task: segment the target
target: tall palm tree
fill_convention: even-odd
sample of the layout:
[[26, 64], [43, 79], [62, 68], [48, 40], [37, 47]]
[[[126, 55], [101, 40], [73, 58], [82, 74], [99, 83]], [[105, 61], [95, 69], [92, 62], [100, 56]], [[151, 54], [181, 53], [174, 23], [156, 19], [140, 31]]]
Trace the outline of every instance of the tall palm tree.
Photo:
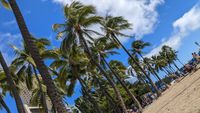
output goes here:
[[[60, 50], [56, 50], [60, 58], [60, 59], [55, 60], [50, 66], [51, 68], [55, 70], [59, 70], [56, 80], [58, 81], [59, 86], [65, 90], [67, 90], [67, 95], [70, 96], [73, 94], [74, 88], [78, 80], [81, 85], [83, 90], [88, 97], [90, 102], [93, 104], [96, 109], [97, 113], [101, 113], [101, 111], [98, 104], [94, 98], [93, 98], [89, 92], [90, 92], [90, 90], [87, 85], [84, 84], [84, 82], [81, 77], [86, 74], [87, 64], [88, 66], [89, 61], [87, 57], [83, 51], [76, 45], [74, 45], [71, 50], [71, 51], [68, 52], [68, 54], [63, 54]], [[70, 83], [67, 89], [66, 87], [67, 81], [71, 82]]]
[[32, 95], [30, 99], [29, 105], [32, 106], [37, 106], [42, 107], [41, 110], [45, 113], [49, 113], [48, 110], [47, 103], [46, 102], [47, 100], [46, 95], [47, 97], [46, 89], [45, 85], [41, 83], [37, 83], [37, 85], [33, 88], [31, 94], [32, 92]]
[[132, 51], [133, 53], [137, 53], [143, 60], [144, 64], [146, 64], [148, 68], [148, 69], [152, 74], [156, 76], [157, 79], [158, 77], [158, 79], [161, 83], [165, 84], [166, 87], [168, 87], [166, 83], [161, 79], [155, 70], [155, 68], [154, 70], [150, 62], [152, 60], [148, 58], [144, 58], [142, 54], [143, 52], [142, 51], [145, 47], [150, 46], [150, 43], [142, 41], [143, 40], [135, 40], [137, 41], [133, 41], [132, 44]]
[[[113, 111], [117, 113], [121, 113], [121, 111], [118, 106], [119, 105], [115, 103], [117, 103], [113, 97], [111, 95], [108, 90], [110, 89], [104, 84], [102, 79], [97, 75], [98, 73], [94, 71], [91, 71], [91, 76], [93, 77], [94, 81], [93, 83], [97, 83], [98, 84], [100, 88], [99, 88], [102, 93], [106, 98], [106, 100], [108, 100], [110, 104], [111, 108], [112, 110], [113, 108]], [[94, 86], [96, 86], [95, 84]]]
[[[58, 112], [63, 113], [67, 113], [66, 105], [64, 104], [62, 99], [56, 88], [55, 84], [54, 84], [52, 79], [48, 71], [48, 69], [46, 65], [45, 65], [43, 60], [40, 56], [39, 51], [32, 38], [24, 19], [22, 14], [15, 0], [7, 0], [10, 5], [11, 8], [13, 12], [17, 22], [23, 38], [26, 45], [27, 45], [27, 49], [29, 50], [31, 55], [33, 58], [38, 69], [47, 88], [47, 92], [53, 104]], [[4, 1], [6, 0], [2, 0]]]
[[[48, 110], [45, 95], [47, 95], [43, 92], [42, 83], [42, 82], [39, 77], [37, 72], [37, 68], [33, 59], [29, 51], [25, 48], [27, 48], [25, 44], [23, 44], [23, 50], [20, 49], [13, 45], [10, 46], [13, 48], [14, 52], [17, 56], [12, 62], [12, 66], [16, 68], [16, 75], [24, 81], [25, 78], [25, 81], [26, 85], [29, 90], [32, 90], [33, 86], [33, 80], [37, 79], [36, 80], [38, 84], [39, 88], [39, 89], [41, 96], [40, 102], [45, 112], [46, 113], [48, 113]], [[48, 50], [47, 51], [46, 46], [50, 45], [50, 42], [46, 39], [43, 38], [37, 39], [34, 38], [36, 45], [39, 49], [39, 51], [43, 59], [47, 58], [51, 58], [51, 57], [55, 58], [56, 57], [53, 52], [54, 51]], [[35, 77], [35, 79], [33, 79], [33, 74]]]
[[150, 78], [146, 72], [140, 65], [133, 57], [131, 54], [126, 48], [120, 41], [117, 37], [118, 36], [128, 36], [120, 32], [123, 30], [130, 29], [130, 23], [122, 17], [116, 17], [108, 16], [104, 19], [102, 19], [101, 23], [103, 31], [105, 32], [107, 38], [108, 38], [113, 41], [117, 44], [119, 44], [128, 55], [133, 62], [137, 65], [141, 72], [147, 77], [150, 82], [152, 86], [155, 90], [158, 96], [162, 95], [161, 94], [157, 87], [156, 86]]
[[121, 106], [123, 110], [123, 112], [127, 113], [127, 110], [123, 100], [119, 91], [116, 86], [114, 82], [101, 66], [96, 60], [96, 59], [91, 50], [88, 44], [89, 43], [91, 43], [91, 39], [92, 41], [94, 37], [91, 37], [90, 33], [91, 34], [93, 33], [98, 34], [97, 32], [92, 30], [88, 29], [88, 27], [97, 23], [100, 21], [101, 17], [95, 15], [96, 12], [94, 7], [89, 5], [87, 6], [85, 6], [78, 2], [74, 2], [68, 6], [65, 6], [64, 11], [66, 19], [66, 22], [63, 24], [56, 24], [54, 25], [54, 29], [58, 31], [58, 37], [65, 37], [62, 43], [61, 47], [62, 51], [69, 51], [73, 44], [76, 43], [80, 44], [84, 49], [85, 52], [90, 60], [92, 64], [94, 64], [105, 77], [113, 88], [117, 96], [117, 97], [120, 101]]
[[[119, 75], [118, 73], [117, 75], [117, 71], [114, 71], [114, 68], [119, 70], [120, 69], [116, 67], [119, 67], [121, 63], [122, 62], [115, 61], [111, 61], [110, 64], [103, 58], [104, 61], [109, 68], [113, 74], [117, 79], [120, 83], [127, 93], [136, 104], [139, 110], [139, 112], [142, 112], [142, 107], [140, 103], [133, 93], [128, 89], [123, 78], [121, 79]], [[122, 67], [124, 66], [122, 65], [120, 66]]]
[[[13, 83], [12, 79], [8, 80], [7, 81], [10, 86], [10, 87], [14, 88], [12, 90], [12, 92], [15, 92], [18, 94], [16, 94], [14, 95], [18, 111], [18, 112], [25, 113], [25, 108], [24, 110], [23, 104], [21, 100], [19, 95], [17, 92], [18, 92], [15, 86], [14, 85], [14, 81]], [[3, 57], [1, 51], [0, 53], [0, 61], [3, 68], [3, 69], [7, 69], [5, 70], [6, 72], [5, 71], [6, 75], [7, 77], [8, 75], [7, 79], [8, 78], [10, 77], [11, 79], [11, 74]], [[0, 0], [0, 2], [6, 9], [10, 9], [10, 7], [9, 3], [5, 0]], [[3, 100], [1, 95], [1, 100], [2, 104], [8, 113], [10, 113], [10, 110], [9, 109], [3, 101]]]
[[156, 57], [155, 55], [151, 57], [153, 62], [154, 68], [157, 72], [162, 71], [166, 73], [166, 75], [170, 75], [170, 72], [169, 74], [168, 70], [165, 69], [165, 68], [167, 64], [166, 60], [162, 58], [162, 57], [158, 55]]
[[[133, 59], [132, 61], [130, 57], [128, 60], [128, 63], [132, 66], [130, 67], [129, 68], [129, 75], [131, 75], [135, 77], [136, 75], [137, 79], [142, 83], [146, 83], [145, 84], [149, 91], [153, 92], [152, 88], [149, 86], [149, 80], [150, 78], [149, 73], [147, 76], [142, 73], [138, 66], [133, 62]], [[147, 74], [147, 71], [144, 65], [142, 65], [142, 62], [141, 62], [136, 54], [132, 54], [132, 55], [136, 62], [138, 62], [146, 72]], [[134, 69], [135, 74], [134, 76], [133, 71]]]
[[11, 75], [11, 72], [7, 65], [1, 52], [0, 53], [0, 60], [1, 66], [2, 66], [7, 78], [7, 82], [11, 88], [13, 90], [11, 90], [13, 95], [14, 95], [15, 100], [17, 108], [19, 113], [26, 113], [25, 110], [24, 105], [23, 107], [23, 103], [19, 95], [19, 93], [17, 89], [15, 84]]
[[174, 61], [176, 60], [176, 56], [177, 57], [175, 52], [171, 47], [164, 45], [162, 48], [160, 53], [162, 57], [163, 56], [165, 58], [168, 63], [169, 66], [171, 70], [175, 72], [176, 71], [172, 68], [171, 64], [173, 64], [177, 69], [178, 70], [180, 71], [179, 67], [178, 67]]
[[117, 46], [115, 43], [107, 41], [105, 37], [102, 38], [100, 38], [96, 41], [94, 49], [95, 48], [96, 48], [98, 52], [98, 54], [101, 56], [99, 56], [103, 63], [105, 63], [105, 65], [109, 68], [112, 73], [116, 78], [125, 90], [132, 100], [132, 101], [136, 103], [138, 107], [140, 112], [142, 112], [142, 107], [141, 105], [135, 96], [130, 91], [126, 86], [124, 79], [120, 78], [120, 77], [117, 71], [114, 69], [112, 68], [121, 65], [122, 68], [126, 70], [125, 66], [117, 61], [113, 61], [112, 64], [112, 65], [116, 64], [116, 66], [110, 66], [110, 64], [106, 61], [105, 56], [106, 58], [108, 54], [114, 54], [117, 52], [111, 50], [118, 47]]
[[1, 90], [0, 97], [0, 109], [4, 109], [3, 108], [5, 109], [7, 113], [11, 113], [10, 109], [9, 108], [5, 102], [3, 98], [4, 98], [5, 94], [4, 91], [5, 93], [4, 89], [5, 91], [5, 87], [3, 86], [8, 85], [6, 82], [6, 76], [3, 70], [0, 70], [0, 81], [1, 85], [0, 85], [2, 92]]

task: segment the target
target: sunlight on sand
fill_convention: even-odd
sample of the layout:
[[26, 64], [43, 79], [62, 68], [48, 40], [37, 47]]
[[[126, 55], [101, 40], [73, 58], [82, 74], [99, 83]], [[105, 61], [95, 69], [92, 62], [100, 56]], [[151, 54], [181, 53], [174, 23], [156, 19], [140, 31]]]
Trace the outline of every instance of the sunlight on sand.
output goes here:
[[156, 100], [150, 105], [146, 108], [145, 107], [144, 113], [200, 113], [200, 70], [199, 70], [195, 72], [191, 74], [190, 74], [183, 79], [179, 82], [174, 84], [167, 90], [163, 93], [161, 97]]

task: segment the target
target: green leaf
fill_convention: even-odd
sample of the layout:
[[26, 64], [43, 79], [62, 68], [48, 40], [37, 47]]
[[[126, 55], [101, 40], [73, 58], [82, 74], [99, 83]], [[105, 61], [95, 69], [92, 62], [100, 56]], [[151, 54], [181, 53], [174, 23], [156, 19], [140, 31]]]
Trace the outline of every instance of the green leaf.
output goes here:
[[0, 1], [5, 8], [11, 10], [10, 4], [5, 0], [0, 0]]

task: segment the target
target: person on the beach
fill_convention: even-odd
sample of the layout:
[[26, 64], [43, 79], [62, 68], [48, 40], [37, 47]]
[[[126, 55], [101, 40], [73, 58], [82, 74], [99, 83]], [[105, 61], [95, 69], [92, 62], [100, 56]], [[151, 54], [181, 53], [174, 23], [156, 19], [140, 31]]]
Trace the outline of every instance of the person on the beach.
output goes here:
[[192, 60], [195, 65], [197, 63], [200, 62], [200, 56], [198, 55], [194, 52], [195, 53], [192, 53], [193, 60], [192, 58]]

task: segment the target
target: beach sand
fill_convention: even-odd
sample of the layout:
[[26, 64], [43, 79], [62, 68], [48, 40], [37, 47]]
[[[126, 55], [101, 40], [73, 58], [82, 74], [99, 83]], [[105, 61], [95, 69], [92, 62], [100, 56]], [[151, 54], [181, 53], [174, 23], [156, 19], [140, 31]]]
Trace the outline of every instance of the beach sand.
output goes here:
[[200, 70], [199, 70], [195, 72], [191, 74], [190, 74], [183, 79], [179, 82], [174, 84], [167, 90], [163, 93], [161, 97], [160, 97], [156, 100], [150, 105], [145, 108], [143, 113], [200, 113]]

